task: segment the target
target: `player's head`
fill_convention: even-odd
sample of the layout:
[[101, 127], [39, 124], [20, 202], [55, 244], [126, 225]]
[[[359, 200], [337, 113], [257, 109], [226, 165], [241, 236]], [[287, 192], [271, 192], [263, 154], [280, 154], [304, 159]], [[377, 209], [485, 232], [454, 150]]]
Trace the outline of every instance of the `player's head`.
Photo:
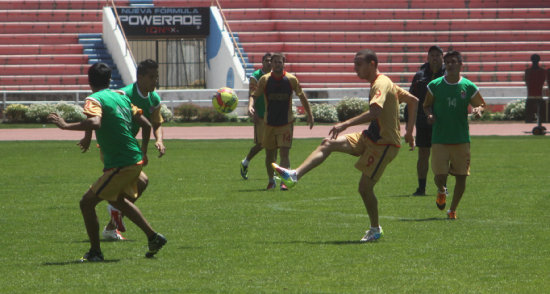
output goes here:
[[356, 53], [354, 61], [354, 68], [359, 78], [364, 79], [371, 81], [376, 76], [377, 72], [378, 59], [376, 54], [373, 50], [367, 49], [363, 49]]
[[95, 63], [89, 68], [88, 73], [88, 78], [89, 84], [93, 92], [95, 92], [109, 87], [110, 82], [111, 78], [111, 68], [107, 64], [103, 63]]
[[273, 72], [280, 74], [282, 74], [282, 73], [284, 69], [284, 64], [286, 60], [286, 58], [284, 54], [282, 53], [273, 53], [271, 57], [271, 64]]
[[429, 47], [428, 54], [428, 62], [432, 70], [439, 70], [441, 67], [443, 63], [443, 52], [442, 48], [436, 45]]
[[268, 72], [271, 71], [272, 66], [271, 61], [272, 57], [272, 53], [268, 52], [267, 53], [266, 52], [262, 58], [262, 69], [264, 72]]
[[137, 80], [138, 86], [141, 92], [145, 95], [150, 92], [154, 91], [158, 81], [159, 74], [158, 70], [159, 66], [157, 62], [151, 59], [146, 59], [138, 64], [137, 71]]
[[530, 58], [533, 64], [537, 64], [539, 63], [541, 59], [539, 55], [538, 54], [534, 54], [530, 56], [532, 57]]
[[444, 61], [447, 73], [456, 74], [456, 73], [460, 73], [463, 63], [463, 61], [461, 53], [457, 51], [451, 50], [446, 53], [444, 57]]

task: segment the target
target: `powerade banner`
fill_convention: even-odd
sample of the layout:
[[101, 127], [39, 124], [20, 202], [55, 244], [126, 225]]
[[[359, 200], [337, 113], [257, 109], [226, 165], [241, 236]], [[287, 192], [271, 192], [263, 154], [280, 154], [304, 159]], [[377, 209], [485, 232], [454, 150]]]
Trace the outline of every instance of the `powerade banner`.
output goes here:
[[206, 36], [209, 34], [210, 12], [210, 7], [204, 7], [195, 8], [159, 7], [139, 8], [131, 7], [121, 7], [116, 9], [126, 35], [131, 36]]

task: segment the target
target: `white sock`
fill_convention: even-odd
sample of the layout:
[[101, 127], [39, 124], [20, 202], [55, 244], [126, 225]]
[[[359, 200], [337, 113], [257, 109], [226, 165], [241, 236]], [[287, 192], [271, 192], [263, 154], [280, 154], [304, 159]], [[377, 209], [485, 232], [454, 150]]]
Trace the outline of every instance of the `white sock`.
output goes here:
[[380, 232], [381, 228], [380, 226], [376, 227], [370, 227], [370, 230], [378, 232]]
[[246, 158], [242, 160], [242, 164], [245, 166], [248, 166], [249, 162]]

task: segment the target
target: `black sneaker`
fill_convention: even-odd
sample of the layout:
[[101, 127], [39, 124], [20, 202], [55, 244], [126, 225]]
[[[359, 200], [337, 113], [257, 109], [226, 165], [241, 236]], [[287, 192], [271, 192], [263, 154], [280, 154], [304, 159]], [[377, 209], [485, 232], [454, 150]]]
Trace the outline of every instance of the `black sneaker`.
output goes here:
[[91, 250], [84, 254], [84, 255], [80, 260], [80, 262], [100, 262], [104, 261], [104, 257], [102, 253], [94, 250]]
[[425, 196], [426, 194], [425, 195], [425, 190], [423, 190], [419, 188], [417, 188], [417, 190], [411, 195], [416, 196]]
[[153, 239], [154, 240], [149, 241], [148, 243], [149, 251], [144, 255], [148, 258], [150, 258], [154, 256], [167, 242], [167, 240], [162, 234], [156, 233]]

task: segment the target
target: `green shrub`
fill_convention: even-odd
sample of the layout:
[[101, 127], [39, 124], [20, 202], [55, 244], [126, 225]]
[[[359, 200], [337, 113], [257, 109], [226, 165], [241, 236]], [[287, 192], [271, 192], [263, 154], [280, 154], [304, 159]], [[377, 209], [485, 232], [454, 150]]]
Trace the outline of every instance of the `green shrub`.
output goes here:
[[226, 115], [218, 112], [212, 107], [203, 107], [199, 108], [198, 113], [197, 120], [201, 122], [226, 122], [228, 119]]
[[518, 101], [511, 102], [507, 104], [505, 109], [504, 112], [504, 118], [507, 120], [524, 120], [525, 118], [525, 101], [523, 100], [516, 100]]
[[362, 113], [368, 109], [368, 102], [356, 97], [351, 98], [345, 98], [338, 103], [336, 107], [339, 121], [344, 121], [351, 118], [356, 116]]
[[86, 119], [86, 115], [83, 112], [83, 108], [78, 105], [65, 103], [66, 102], [61, 102], [55, 105], [56, 112], [66, 121], [69, 122], [78, 122], [83, 120]]
[[4, 111], [4, 115], [8, 122], [13, 123], [20, 123], [25, 121], [27, 110], [28, 112], [28, 107], [24, 105], [20, 104], [9, 104]]
[[164, 104], [161, 104], [161, 114], [165, 122], [171, 122], [173, 119], [174, 115], [173, 115], [171, 110]]
[[[405, 120], [405, 109], [407, 105], [406, 103], [400, 103], [399, 106], [399, 118], [401, 122], [404, 122]], [[421, 107], [421, 105], [418, 105], [418, 107]]]
[[322, 104], [312, 104], [311, 107], [312, 112], [315, 122], [324, 122], [328, 123], [337, 122], [338, 120], [338, 114], [334, 105], [324, 103]]
[[199, 114], [199, 109], [201, 108], [197, 105], [190, 103], [184, 103], [180, 105], [174, 110], [174, 115], [178, 116], [179, 117], [179, 121], [188, 122], [195, 120]]
[[26, 113], [26, 117], [25, 121], [27, 122], [34, 123], [46, 123], [48, 114], [52, 113], [53, 112], [58, 112], [56, 108], [56, 105], [52, 104], [32, 104], [28, 109]]

